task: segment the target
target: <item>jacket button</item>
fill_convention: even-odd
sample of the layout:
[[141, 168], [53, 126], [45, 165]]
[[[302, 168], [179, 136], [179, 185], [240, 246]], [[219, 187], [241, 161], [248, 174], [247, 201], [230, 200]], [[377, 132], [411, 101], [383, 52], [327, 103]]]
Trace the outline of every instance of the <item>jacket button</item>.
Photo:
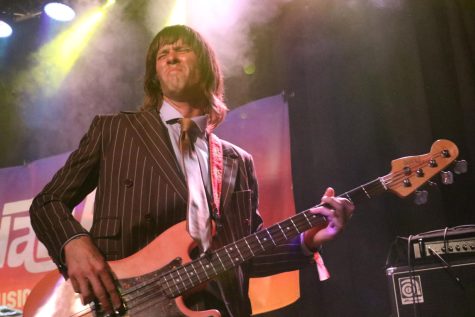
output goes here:
[[129, 188], [133, 186], [133, 181], [130, 179], [125, 179], [123, 182], [123, 183], [125, 186], [125, 187]]

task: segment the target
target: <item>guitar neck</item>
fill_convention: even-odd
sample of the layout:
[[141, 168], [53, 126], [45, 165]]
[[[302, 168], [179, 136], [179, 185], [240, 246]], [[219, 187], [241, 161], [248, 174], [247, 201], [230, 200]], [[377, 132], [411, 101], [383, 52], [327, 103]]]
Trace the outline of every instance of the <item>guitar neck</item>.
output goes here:
[[[241, 264], [257, 255], [261, 254], [313, 227], [327, 224], [324, 216], [311, 213], [309, 209], [291, 217], [283, 221], [245, 237], [210, 253], [202, 256], [184, 265], [177, 267], [163, 275], [158, 281], [163, 285], [167, 296], [172, 297], [176, 297], [230, 269]], [[364, 185], [358, 187], [339, 196], [348, 199], [354, 203], [369, 199], [385, 191], [386, 187], [381, 177]]]

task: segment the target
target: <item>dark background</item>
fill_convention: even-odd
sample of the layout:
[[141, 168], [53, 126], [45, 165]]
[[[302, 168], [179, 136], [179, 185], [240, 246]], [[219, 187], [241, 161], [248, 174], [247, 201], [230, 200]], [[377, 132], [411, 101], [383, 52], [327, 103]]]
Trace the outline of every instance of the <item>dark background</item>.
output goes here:
[[[274, 16], [265, 23], [251, 25], [250, 39], [256, 71], [252, 75], [232, 74], [226, 76], [228, 106], [233, 108], [256, 99], [280, 93], [288, 99], [291, 131], [293, 182], [297, 210], [303, 210], [315, 204], [328, 185], [341, 193], [390, 172], [390, 161], [405, 156], [429, 153], [432, 142], [441, 138], [453, 140], [460, 148], [460, 157], [469, 161], [469, 173], [455, 177], [454, 185], [429, 187], [429, 202], [419, 207], [411, 197], [403, 200], [389, 194], [359, 205], [346, 231], [337, 239], [323, 247], [324, 258], [333, 276], [330, 280], [319, 284], [313, 267], [302, 271], [302, 298], [295, 306], [275, 315], [297, 316], [387, 316], [391, 314], [385, 268], [387, 254], [394, 238], [442, 228], [475, 223], [475, 211], [471, 199], [475, 194], [475, 176], [470, 167], [475, 158], [475, 2], [458, 0], [407, 1], [401, 0], [295, 0], [283, 2]], [[145, 51], [152, 34], [140, 26], [144, 1], [129, 1], [122, 6], [121, 23], [134, 23], [134, 33], [112, 43], [113, 56], [102, 53], [99, 40], [93, 40], [86, 51], [91, 57], [80, 59], [75, 66], [76, 76], [68, 76], [57, 96], [46, 96], [25, 93], [27, 83], [14, 80], [19, 72], [26, 72], [31, 62], [29, 53], [41, 45], [36, 30], [37, 20], [23, 22], [14, 39], [0, 40], [0, 167], [12, 166], [74, 149], [95, 114], [137, 108], [142, 98], [141, 78]], [[104, 63], [103, 76], [91, 76], [93, 61], [100, 58]], [[103, 26], [101, 33], [120, 34], [121, 30], [109, 23]]]

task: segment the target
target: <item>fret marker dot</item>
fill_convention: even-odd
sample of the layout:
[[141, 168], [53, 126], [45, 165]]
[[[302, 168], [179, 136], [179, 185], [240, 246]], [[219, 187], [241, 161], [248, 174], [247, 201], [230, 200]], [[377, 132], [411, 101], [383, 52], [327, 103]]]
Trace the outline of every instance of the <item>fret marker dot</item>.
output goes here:
[[209, 265], [207, 263], [206, 268], [209, 268]]
[[288, 227], [286, 227], [287, 232], [289, 230], [291, 229]]
[[235, 260], [238, 261], [240, 259], [236, 257]]
[[262, 239], [265, 241], [267, 241], [267, 238]]

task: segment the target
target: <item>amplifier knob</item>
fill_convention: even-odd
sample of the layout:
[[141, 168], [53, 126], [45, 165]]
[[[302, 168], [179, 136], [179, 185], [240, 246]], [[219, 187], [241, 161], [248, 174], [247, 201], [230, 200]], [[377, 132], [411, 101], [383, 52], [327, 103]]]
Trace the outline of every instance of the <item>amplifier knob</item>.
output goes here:
[[462, 246], [462, 247], [464, 250], [468, 250], [468, 246], [465, 244], [463, 245]]
[[455, 249], [458, 251], [462, 250], [461, 249], [459, 245], [456, 245]]
[[448, 247], [449, 252], [452, 252], [453, 251], [453, 247], [451, 246]]

